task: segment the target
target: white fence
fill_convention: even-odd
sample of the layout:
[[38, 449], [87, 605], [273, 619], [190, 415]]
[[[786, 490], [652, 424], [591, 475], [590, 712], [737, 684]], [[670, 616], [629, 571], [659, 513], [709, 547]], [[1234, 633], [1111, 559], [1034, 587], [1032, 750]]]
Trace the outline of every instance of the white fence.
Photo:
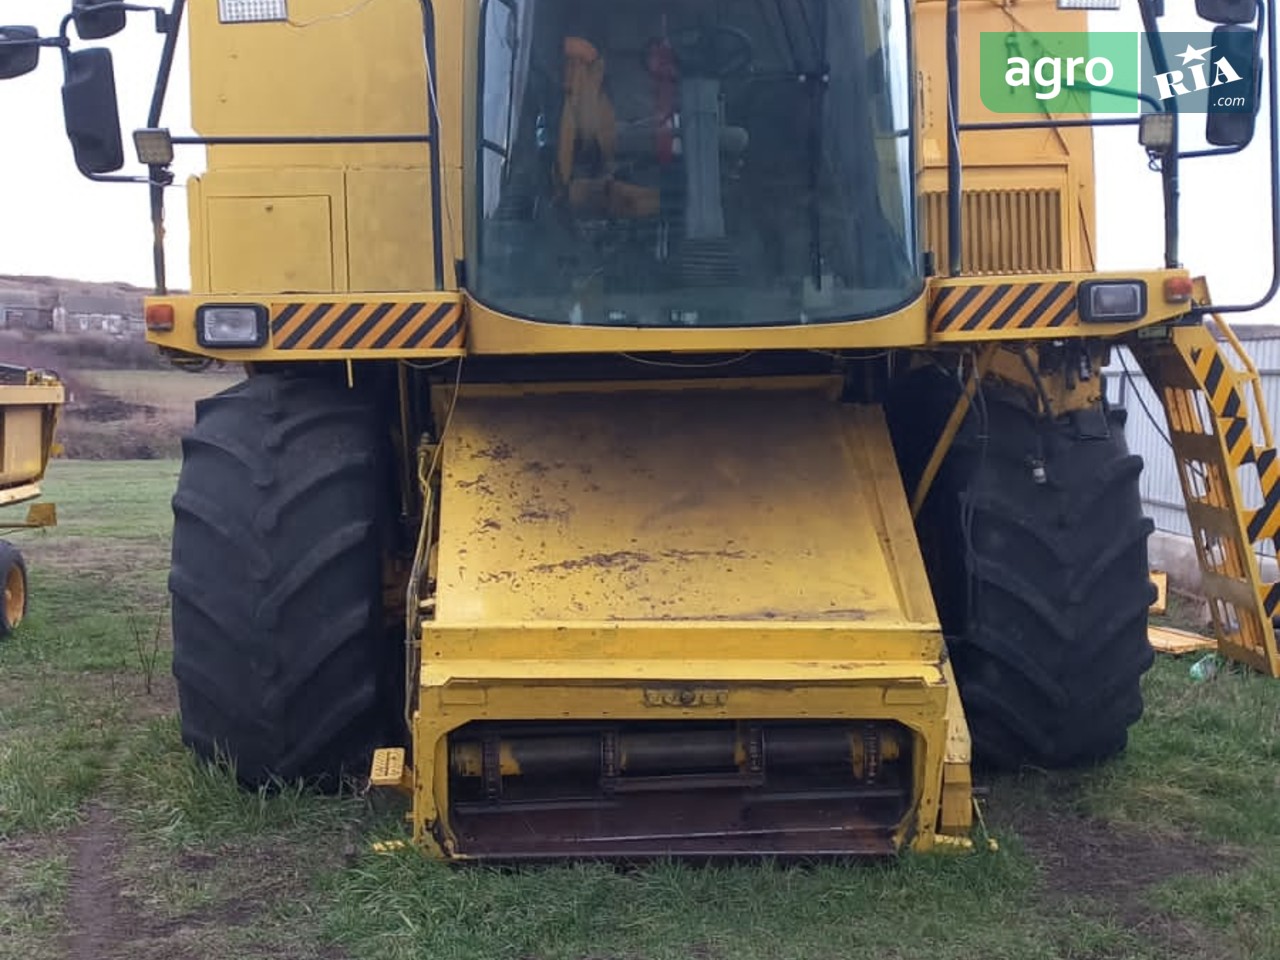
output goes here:
[[[1126, 349], [1113, 350], [1112, 362], [1104, 372], [1109, 400], [1128, 410], [1126, 434], [1130, 450], [1142, 456], [1145, 464], [1140, 483], [1147, 513], [1160, 531], [1186, 536], [1191, 534], [1185, 511], [1184, 500], [1173, 457], [1166, 438], [1168, 429], [1162, 406], [1137, 364]], [[1241, 329], [1236, 331], [1261, 377], [1264, 399], [1274, 429], [1280, 432], [1280, 327]], [[1249, 467], [1247, 473], [1242, 473], [1242, 492], [1248, 507], [1258, 507], [1261, 499]], [[1270, 543], [1258, 544], [1257, 552], [1262, 556], [1276, 557], [1275, 549]]]

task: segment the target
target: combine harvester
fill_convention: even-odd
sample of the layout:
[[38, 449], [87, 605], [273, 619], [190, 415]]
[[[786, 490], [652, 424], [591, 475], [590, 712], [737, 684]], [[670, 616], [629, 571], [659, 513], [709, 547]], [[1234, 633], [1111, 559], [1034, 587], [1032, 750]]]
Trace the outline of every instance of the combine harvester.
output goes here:
[[[1096, 270], [1092, 122], [1045, 114], [991, 117], [978, 98], [981, 34], [1088, 30], [1084, 3], [959, 4], [958, 0], [212, 0], [151, 11], [164, 40], [150, 113], [132, 137], [140, 172], [126, 170], [108, 39], [143, 5], [77, 0], [56, 37], [6, 27], [3, 74], [32, 70], [42, 46], [60, 49], [66, 125], [79, 169], [92, 179], [145, 185], [155, 229], [156, 293], [146, 303], [148, 339], [176, 361], [243, 363], [247, 379], [199, 405], [175, 498], [171, 586], [183, 739], [201, 756], [230, 755], [244, 784], [351, 773], [411, 795], [414, 842], [450, 861], [670, 855], [875, 855], [969, 846], [975, 811], [970, 766], [1064, 768], [1115, 758], [1142, 712], [1151, 585], [1136, 458], [1101, 383], [1114, 347], [1131, 349], [1164, 402], [1222, 653], [1274, 677], [1280, 673], [1273, 622], [1280, 586], [1261, 581], [1254, 545], [1280, 532], [1280, 469], [1251, 366], [1221, 317], [1264, 304], [1217, 306], [1179, 259], [1179, 123], [1176, 99], [1130, 121], [1164, 187], [1164, 262], [1115, 273]], [[1248, 110], [1202, 114], [1215, 153], [1235, 153], [1251, 142], [1262, 93], [1270, 98], [1275, 158], [1276, 75], [1253, 70], [1276, 37], [1271, 3], [1200, 0], [1206, 30], [1235, 55]], [[192, 294], [167, 293], [162, 226], [176, 149], [203, 149], [207, 169], [187, 182]], [[178, 43], [188, 44], [193, 135], [167, 130], [162, 108]], [[1158, 37], [1161, 3], [1140, 0], [1147, 33]]]
[[[48, 463], [53, 451], [56, 424], [65, 399], [65, 387], [53, 373], [0, 363], [0, 509], [38, 499]], [[17, 629], [25, 615], [29, 604], [28, 576], [25, 561], [19, 549], [7, 540], [0, 539], [0, 639]], [[0, 512], [0, 531], [51, 526], [56, 523], [56, 510], [52, 503], [30, 503], [24, 521], [15, 521]]]

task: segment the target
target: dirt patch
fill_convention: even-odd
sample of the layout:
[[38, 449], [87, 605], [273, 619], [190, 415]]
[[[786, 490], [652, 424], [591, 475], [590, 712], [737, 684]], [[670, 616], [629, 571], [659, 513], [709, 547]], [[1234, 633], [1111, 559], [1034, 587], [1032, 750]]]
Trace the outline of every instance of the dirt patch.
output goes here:
[[[1163, 957], [1226, 960], [1236, 955], [1192, 921], [1157, 910], [1150, 897], [1155, 888], [1167, 881], [1184, 876], [1206, 876], [1238, 868], [1249, 861], [1247, 853], [1211, 845], [1180, 835], [1157, 834], [1118, 826], [1057, 806], [1042, 809], [992, 810], [990, 817], [1016, 832], [1043, 873], [1042, 885], [1038, 895], [1046, 915], [1058, 915], [1075, 910], [1107, 919], [1160, 946]], [[1112, 960], [1104, 955], [1090, 960]]]
[[69, 406], [69, 414], [77, 418], [94, 423], [118, 422], [136, 416], [154, 416], [157, 412], [157, 408], [150, 405], [134, 403], [105, 393], [95, 391], [78, 397], [73, 406]]
[[[282, 958], [344, 957], [338, 950], [310, 949], [308, 930], [274, 929], [266, 921], [274, 905], [302, 896], [306, 881], [301, 870], [293, 872], [290, 851], [279, 847], [227, 845], [212, 849], [184, 851], [170, 860], [122, 829], [107, 806], [89, 807], [85, 822], [69, 835], [70, 873], [64, 928], [64, 947], [68, 960], [218, 960], [249, 955]], [[171, 899], [176, 891], [206, 890], [205, 901], [185, 909]]]
[[86, 822], [70, 836], [72, 858], [67, 910], [67, 953], [70, 960], [103, 960], [116, 956], [136, 929], [132, 923], [143, 918], [124, 919], [125, 910], [115, 872], [120, 840], [112, 818], [105, 808], [95, 805], [89, 808]]
[[[170, 547], [167, 539], [110, 539], [70, 534], [60, 532], [56, 537], [40, 537], [28, 539], [20, 545], [27, 559], [29, 568], [77, 573], [98, 573], [128, 569], [163, 569], [167, 567]], [[148, 587], [145, 591], [148, 598], [153, 598], [154, 591]]]

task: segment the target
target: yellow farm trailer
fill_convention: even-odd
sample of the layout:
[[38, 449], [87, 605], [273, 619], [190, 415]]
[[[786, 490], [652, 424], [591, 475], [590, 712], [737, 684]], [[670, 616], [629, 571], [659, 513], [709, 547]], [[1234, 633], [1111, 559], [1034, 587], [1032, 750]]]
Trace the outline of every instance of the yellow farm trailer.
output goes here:
[[[0, 509], [36, 500], [41, 495], [41, 485], [54, 445], [55, 427], [65, 399], [65, 388], [54, 374], [0, 363]], [[29, 599], [27, 569], [21, 552], [9, 541], [0, 539], [0, 587], [3, 591], [0, 607], [0, 637], [7, 635], [19, 626], [27, 610]], [[24, 520], [15, 521], [0, 512], [0, 531], [53, 525], [57, 519], [53, 503], [30, 503]]]

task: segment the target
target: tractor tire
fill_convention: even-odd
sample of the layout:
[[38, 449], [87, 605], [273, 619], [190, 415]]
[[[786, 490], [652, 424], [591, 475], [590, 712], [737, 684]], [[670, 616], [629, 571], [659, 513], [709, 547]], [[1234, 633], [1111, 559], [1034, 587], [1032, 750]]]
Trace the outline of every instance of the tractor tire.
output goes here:
[[173, 671], [178, 683], [182, 739], [200, 758], [230, 762], [246, 787], [304, 780], [324, 790], [338, 787], [345, 777], [366, 775], [371, 752], [391, 737], [402, 694], [392, 679], [403, 650], [384, 626], [381, 565], [388, 498], [385, 489], [387, 459], [375, 407], [344, 388], [308, 378], [257, 375], [197, 404], [195, 425], [183, 441], [183, 464], [173, 501], [174, 527], [169, 587], [173, 603]]
[[0, 637], [6, 636], [14, 631], [25, 617], [28, 604], [28, 583], [25, 562], [19, 550], [7, 541], [0, 541]]
[[[1093, 765], [1114, 757], [1127, 747], [1129, 729], [1143, 714], [1142, 678], [1155, 660], [1147, 635], [1149, 605], [1156, 599], [1148, 567], [1148, 539], [1155, 525], [1144, 515], [1138, 484], [1143, 459], [1129, 453], [1124, 435], [1125, 411], [1113, 409], [1083, 411], [1050, 420], [1038, 415], [1019, 392], [983, 386], [946, 458], [917, 519], [918, 535], [971, 734], [974, 766], [989, 769], [1063, 769]], [[927, 369], [907, 376], [891, 391], [887, 411], [908, 494], [912, 493], [960, 391], [953, 378]]]

